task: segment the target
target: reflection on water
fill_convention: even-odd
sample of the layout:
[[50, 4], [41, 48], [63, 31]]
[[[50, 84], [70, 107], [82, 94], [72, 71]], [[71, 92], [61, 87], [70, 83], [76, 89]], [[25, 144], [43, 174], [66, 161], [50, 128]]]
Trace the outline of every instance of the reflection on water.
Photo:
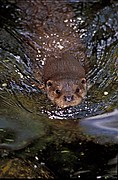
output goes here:
[[95, 138], [96, 141], [102, 144], [103, 143], [107, 142], [111, 142], [118, 143], [118, 110], [113, 111], [115, 112], [107, 113], [102, 115], [98, 115], [98, 116], [88, 118], [84, 120], [82, 120], [80, 121], [80, 125], [83, 127], [85, 132], [90, 135], [97, 137], [98, 138]]
[[[66, 177], [77, 178], [89, 176], [89, 177], [102, 178], [116, 178], [117, 172], [117, 160], [118, 124], [118, 111], [113, 110], [118, 108], [118, 59], [117, 36], [117, 19], [118, 15], [116, 2], [109, 3], [107, 5], [97, 2], [89, 3], [70, 1], [75, 13], [75, 21], [77, 29], [86, 46], [90, 67], [87, 75], [89, 88], [87, 95], [81, 105], [64, 109], [58, 108], [53, 105], [42, 91], [34, 85], [34, 81], [39, 82], [33, 77], [31, 68], [32, 62], [31, 60], [36, 58], [40, 59], [40, 52], [38, 55], [34, 48], [40, 48], [41, 43], [43, 43], [37, 36], [36, 32], [31, 29], [24, 28], [19, 25], [21, 18], [22, 11], [14, 5], [18, 1], [14, 1], [4, 1], [0, 1], [0, 9], [1, 21], [0, 30], [0, 149], [16, 150], [24, 148], [26, 150], [15, 154], [16, 155], [23, 154], [24, 157], [29, 156], [35, 161], [36, 153], [39, 160], [44, 162], [60, 177]], [[31, 22], [30, 15], [21, 22]], [[45, 9], [44, 8], [42, 12], [42, 18], [45, 13]], [[36, 17], [33, 13], [31, 17]], [[110, 112], [113, 111], [113, 113], [104, 114]], [[25, 148], [27, 145], [29, 149]]]

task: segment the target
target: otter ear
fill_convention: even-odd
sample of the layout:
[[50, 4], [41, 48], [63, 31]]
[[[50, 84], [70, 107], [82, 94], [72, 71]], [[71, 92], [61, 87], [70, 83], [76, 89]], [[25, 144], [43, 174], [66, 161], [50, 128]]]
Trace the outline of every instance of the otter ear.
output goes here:
[[45, 88], [45, 84], [41, 82], [39, 82], [35, 80], [36, 81], [31, 81], [32, 86], [34, 87], [38, 87], [40, 89], [44, 89]]
[[82, 84], [86, 84], [86, 79], [84, 78], [82, 78], [81, 81]]
[[44, 89], [45, 88], [45, 84], [43, 83], [40, 85], [38, 85], [39, 90], [40, 89]]
[[52, 80], [48, 80], [46, 83], [47, 87], [51, 87], [53, 85], [53, 81]]

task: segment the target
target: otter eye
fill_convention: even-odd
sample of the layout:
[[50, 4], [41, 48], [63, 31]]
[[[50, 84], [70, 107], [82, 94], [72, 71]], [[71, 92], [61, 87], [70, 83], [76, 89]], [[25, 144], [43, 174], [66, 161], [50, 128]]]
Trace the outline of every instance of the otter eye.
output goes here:
[[57, 89], [56, 91], [55, 89], [56, 94], [59, 94], [57, 95], [61, 94], [61, 91]]
[[80, 89], [78, 88], [77, 87], [76, 92], [79, 93]]
[[86, 83], [86, 79], [82, 79], [81, 83], [84, 84]]
[[50, 82], [47, 82], [47, 86], [50, 86], [48, 87], [52, 86], [52, 82], [48, 81]]

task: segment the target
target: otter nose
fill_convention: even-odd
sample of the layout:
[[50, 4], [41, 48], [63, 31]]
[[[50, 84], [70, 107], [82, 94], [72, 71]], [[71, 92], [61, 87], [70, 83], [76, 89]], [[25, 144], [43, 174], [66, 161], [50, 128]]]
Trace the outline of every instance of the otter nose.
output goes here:
[[66, 95], [68, 96], [64, 96], [64, 100], [68, 102], [69, 102], [73, 101], [74, 97], [74, 95]]

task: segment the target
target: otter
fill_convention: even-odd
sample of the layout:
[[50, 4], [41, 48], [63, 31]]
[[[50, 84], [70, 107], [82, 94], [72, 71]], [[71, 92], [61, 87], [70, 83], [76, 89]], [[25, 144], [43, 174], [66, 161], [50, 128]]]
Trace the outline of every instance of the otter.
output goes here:
[[54, 103], [60, 107], [63, 108], [70, 106], [74, 106], [80, 104], [82, 100], [86, 94], [86, 87], [85, 70], [78, 60], [77, 59], [73, 57], [73, 55], [68, 52], [64, 52], [59, 59], [59, 56], [57, 59], [54, 57], [50, 58], [46, 63], [44, 67], [44, 71], [43, 78], [46, 85], [46, 89], [48, 98]]
[[[34, 43], [31, 43], [31, 33], [29, 39], [30, 45], [35, 46], [32, 48], [36, 51], [35, 53], [32, 49], [30, 57], [32, 57], [32, 69], [34, 78], [39, 81], [43, 83], [43, 90], [47, 92], [47, 97], [55, 104], [59, 107], [64, 108], [71, 106], [75, 106], [80, 104], [85, 96], [87, 91], [86, 72], [86, 57], [85, 48], [80, 39], [79, 34], [77, 31], [77, 28], [75, 28], [73, 19], [74, 15], [72, 8], [66, 1], [47, 0], [33, 1], [30, 0], [23, 3], [18, 1], [18, 5], [23, 11], [25, 19], [24, 22], [22, 19], [22, 25], [30, 31], [32, 31], [32, 39]], [[37, 54], [35, 59], [34, 54]], [[41, 88], [40, 84], [38, 87]], [[28, 32], [27, 35], [28, 38]]]

